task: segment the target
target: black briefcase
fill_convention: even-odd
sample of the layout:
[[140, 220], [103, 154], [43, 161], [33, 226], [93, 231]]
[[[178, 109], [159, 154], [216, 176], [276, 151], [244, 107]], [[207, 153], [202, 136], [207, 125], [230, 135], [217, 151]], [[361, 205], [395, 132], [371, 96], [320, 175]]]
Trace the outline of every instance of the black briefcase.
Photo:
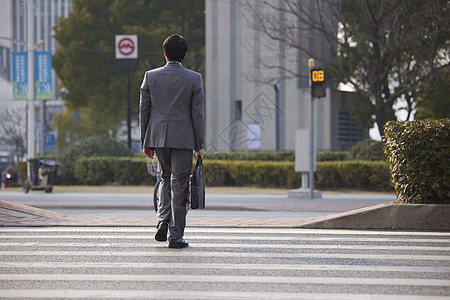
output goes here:
[[205, 180], [202, 169], [202, 158], [198, 155], [197, 162], [195, 168], [193, 172], [191, 183], [191, 200], [190, 198], [191, 205], [191, 209], [205, 209]]

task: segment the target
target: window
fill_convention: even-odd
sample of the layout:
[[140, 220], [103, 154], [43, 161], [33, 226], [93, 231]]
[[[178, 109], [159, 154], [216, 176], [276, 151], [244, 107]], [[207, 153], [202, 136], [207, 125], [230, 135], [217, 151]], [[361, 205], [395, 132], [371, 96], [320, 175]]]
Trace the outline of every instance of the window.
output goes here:
[[354, 119], [353, 119], [348, 111], [339, 110], [338, 113], [337, 130], [337, 134], [338, 138], [337, 141], [339, 145], [352, 145], [362, 140], [363, 138], [363, 130], [358, 122]]

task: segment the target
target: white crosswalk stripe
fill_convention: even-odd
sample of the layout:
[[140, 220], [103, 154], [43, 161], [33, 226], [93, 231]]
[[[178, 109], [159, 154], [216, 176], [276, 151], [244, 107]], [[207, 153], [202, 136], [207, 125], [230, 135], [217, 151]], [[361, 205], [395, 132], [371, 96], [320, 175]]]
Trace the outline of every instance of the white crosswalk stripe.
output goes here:
[[450, 299], [450, 233], [442, 232], [363, 231], [335, 230], [216, 228], [187, 228], [185, 237], [191, 247], [184, 249], [169, 249], [166, 243], [159, 243], [153, 240], [154, 228], [53, 227], [49, 228], [0, 228], [0, 299], [35, 298], [46, 299], [97, 298], [120, 299]]

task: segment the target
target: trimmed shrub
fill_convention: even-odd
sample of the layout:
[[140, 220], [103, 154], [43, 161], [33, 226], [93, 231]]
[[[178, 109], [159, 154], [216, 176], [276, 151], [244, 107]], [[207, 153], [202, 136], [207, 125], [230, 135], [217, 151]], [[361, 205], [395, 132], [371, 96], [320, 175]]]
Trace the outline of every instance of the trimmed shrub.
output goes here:
[[294, 167], [294, 162], [277, 162], [255, 161], [239, 161], [205, 160], [203, 166], [204, 173], [207, 186], [250, 186], [273, 187], [297, 187], [300, 181], [298, 180], [301, 176], [295, 176]]
[[367, 139], [358, 143], [351, 147], [349, 151], [349, 160], [368, 160], [372, 161], [381, 160], [386, 160], [386, 156], [383, 150], [384, 142]]
[[146, 160], [141, 158], [129, 157], [81, 157], [76, 161], [75, 168], [75, 174], [79, 183], [87, 185], [102, 185], [108, 183], [113, 183], [123, 185], [138, 185], [144, 183], [154, 182], [154, 177], [148, 174]]
[[341, 162], [321, 162], [317, 164], [316, 178], [315, 185], [317, 188], [328, 189], [353, 189], [379, 191], [387, 191], [391, 190], [389, 183], [389, 165], [383, 161], [345, 161]]
[[348, 151], [318, 151], [317, 154], [317, 160], [318, 162], [325, 161], [342, 161], [349, 160], [350, 154]]
[[384, 128], [385, 138], [386, 145], [384, 149], [390, 164], [391, 183], [398, 197], [408, 203], [431, 203], [450, 204], [450, 120], [446, 119], [442, 120], [429, 120], [407, 121], [392, 121], [387, 123]]
[[[295, 172], [294, 162], [274, 162], [252, 161], [240, 161], [204, 160], [204, 171], [207, 186], [252, 186], [269, 187], [298, 188], [301, 184], [301, 173]], [[336, 162], [318, 162], [315, 177], [315, 187], [326, 190], [343, 189], [355, 189], [377, 191], [392, 191], [389, 182], [389, 165], [383, 161], [340, 161]]]
[[228, 169], [229, 169], [228, 165], [232, 162], [231, 161], [217, 160], [206, 160], [206, 158], [203, 162], [203, 170], [205, 177], [205, 182], [206, 186], [228, 186], [233, 185]]
[[108, 157], [80, 157], [76, 162], [74, 167], [75, 171], [75, 175], [79, 183], [87, 185], [103, 185], [107, 183], [113, 183], [114, 179], [113, 169], [111, 163], [111, 159]]
[[236, 152], [215, 152], [207, 153], [208, 159], [213, 160], [230, 160], [234, 161], [238, 160], [251, 161], [256, 161], [260, 160], [265, 161], [294, 161], [294, 151], [258, 151], [254, 152], [250, 151], [238, 151]]
[[147, 164], [146, 159], [138, 158], [119, 157], [115, 157], [109, 160], [112, 165], [114, 177], [114, 182], [121, 185], [131, 185], [136, 184], [149, 183], [154, 182], [155, 178], [148, 173], [147, 168]]
[[[295, 162], [250, 161], [210, 160], [206, 158], [203, 163], [203, 168], [207, 186], [248, 186], [290, 188], [298, 188], [301, 184], [301, 173], [295, 172]], [[383, 191], [388, 191], [392, 189], [389, 183], [389, 165], [382, 161], [340, 161], [336, 162], [318, 162], [315, 177], [315, 184], [317, 188], [328, 190], [339, 189], [353, 189]], [[76, 175], [80, 183], [90, 185], [99, 185], [109, 183], [126, 185], [148, 183], [154, 182], [154, 178], [147, 173], [147, 167], [145, 158], [127, 157], [82, 157], [77, 160], [75, 167]]]
[[112, 156], [133, 156], [133, 152], [124, 145], [117, 141], [106, 137], [91, 137], [74, 143], [65, 149], [61, 154], [59, 161], [61, 164], [61, 170], [62, 180], [64, 184], [75, 184], [79, 183], [75, 174], [75, 163], [79, 157]]
[[[207, 153], [207, 158], [210, 160], [226, 160], [237, 161], [235, 160], [244, 161], [288, 161], [295, 162], [295, 151], [259, 151], [255, 152], [247, 151], [242, 151], [240, 152], [215, 152]], [[317, 161], [340, 161], [349, 159], [349, 151], [317, 151]]]

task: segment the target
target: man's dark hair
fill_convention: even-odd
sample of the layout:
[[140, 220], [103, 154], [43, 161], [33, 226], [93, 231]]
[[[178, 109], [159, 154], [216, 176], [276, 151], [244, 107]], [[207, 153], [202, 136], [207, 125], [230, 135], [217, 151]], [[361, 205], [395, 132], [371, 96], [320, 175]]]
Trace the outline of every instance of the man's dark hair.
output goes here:
[[184, 59], [188, 49], [188, 45], [187, 40], [183, 37], [177, 34], [174, 34], [166, 38], [163, 44], [163, 49], [166, 56], [169, 61], [175, 61], [180, 62]]

